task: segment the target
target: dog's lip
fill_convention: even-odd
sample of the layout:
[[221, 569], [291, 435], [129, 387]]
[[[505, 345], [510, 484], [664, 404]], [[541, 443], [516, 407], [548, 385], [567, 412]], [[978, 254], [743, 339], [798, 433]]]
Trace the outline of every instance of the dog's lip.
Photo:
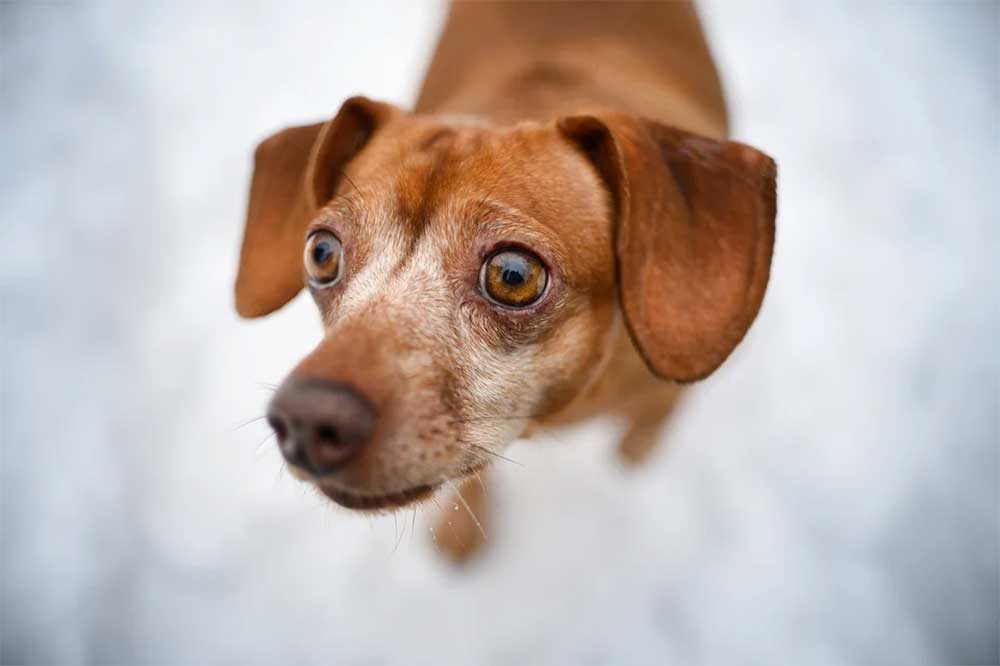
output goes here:
[[[365, 511], [366, 510], [394, 509], [403, 507], [411, 503], [426, 499], [443, 486], [446, 481], [418, 485], [399, 491], [374, 495], [367, 495], [344, 490], [320, 481], [316, 482], [316, 487], [329, 499], [346, 508]], [[462, 470], [455, 480], [460, 480], [471, 477], [487, 466], [488, 463], [480, 463]]]
[[347, 508], [359, 510], [375, 510], [389, 508], [399, 508], [424, 498], [428, 497], [436, 491], [440, 484], [428, 484], [416, 486], [404, 490], [377, 495], [364, 495], [342, 490], [325, 484], [316, 485], [324, 495], [336, 503]]

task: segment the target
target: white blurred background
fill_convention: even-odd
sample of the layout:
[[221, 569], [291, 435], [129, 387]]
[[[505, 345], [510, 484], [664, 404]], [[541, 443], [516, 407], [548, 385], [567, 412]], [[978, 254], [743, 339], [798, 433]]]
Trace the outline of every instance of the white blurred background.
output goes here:
[[6, 663], [775, 662], [786, 663], [993, 662], [998, 660], [998, 372], [998, 119], [1000, 115], [1000, 6], [996, 3], [718, 2], [701, 11], [730, 99], [735, 136], [776, 156], [780, 166], [778, 237], [771, 284], [759, 321], [732, 361], [691, 395], [649, 466], [628, 473], [611, 454], [616, 424], [600, 423], [513, 446], [490, 497], [498, 507], [487, 553], [462, 572], [436, 558], [427, 532], [431, 515], [368, 518], [331, 506], [285, 474], [262, 421], [235, 428], [263, 412], [268, 390], [319, 337], [319, 321], [307, 296], [265, 321], [239, 322], [230, 300], [253, 146], [281, 126], [325, 119], [352, 93], [411, 105], [445, 11], [439, 4], [361, 2], [7, 2], [0, 3], [0, 176], [2, 316], [2, 661]]

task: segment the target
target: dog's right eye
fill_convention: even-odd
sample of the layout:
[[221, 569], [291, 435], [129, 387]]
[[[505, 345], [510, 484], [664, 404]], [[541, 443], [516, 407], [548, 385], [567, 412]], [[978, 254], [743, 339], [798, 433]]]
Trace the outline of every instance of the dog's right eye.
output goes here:
[[343, 249], [340, 240], [331, 232], [324, 230], [319, 230], [310, 235], [307, 240], [304, 255], [305, 268], [310, 281], [314, 286], [321, 287], [330, 286], [339, 280], [342, 274], [342, 259]]

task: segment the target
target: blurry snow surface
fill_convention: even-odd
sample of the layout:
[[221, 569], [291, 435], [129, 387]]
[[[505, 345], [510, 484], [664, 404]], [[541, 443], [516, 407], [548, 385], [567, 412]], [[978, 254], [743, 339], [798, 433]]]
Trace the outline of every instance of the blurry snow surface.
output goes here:
[[337, 2], [139, 3], [0, 3], [0, 159], [2, 331], [2, 660], [7, 663], [774, 662], [789, 663], [996, 662], [998, 607], [998, 3], [712, 3], [702, 13], [730, 96], [736, 137], [773, 153], [780, 165], [779, 226], [772, 281], [760, 319], [729, 364], [693, 392], [649, 466], [627, 473], [611, 455], [617, 424], [595, 423], [510, 448], [523, 466], [501, 465], [491, 497], [498, 507], [486, 556], [461, 573], [443, 565], [430, 548], [428, 515], [369, 518], [332, 507], [286, 475], [262, 422], [233, 428], [262, 412], [272, 384], [319, 339], [318, 317], [305, 296], [271, 319], [238, 321], [230, 301], [252, 150], [259, 139], [284, 125], [321, 120], [354, 92], [411, 105], [445, 9], [437, 4]]

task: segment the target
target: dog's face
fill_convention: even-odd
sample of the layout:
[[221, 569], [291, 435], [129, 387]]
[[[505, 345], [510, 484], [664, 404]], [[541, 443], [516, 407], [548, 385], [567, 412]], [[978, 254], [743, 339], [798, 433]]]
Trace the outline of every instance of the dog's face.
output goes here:
[[[596, 369], [614, 315], [615, 275], [607, 199], [587, 161], [548, 127], [502, 129], [401, 117], [381, 128], [349, 165], [349, 180], [341, 178], [333, 199], [319, 210], [307, 227], [303, 263], [309, 289], [321, 313], [326, 336], [316, 351], [295, 370], [292, 381], [321, 380], [348, 385], [371, 402], [378, 424], [369, 440], [341, 467], [321, 480], [320, 487], [339, 503], [372, 506], [430, 489], [445, 479], [466, 475], [490, 461], [535, 415], [551, 413], [567, 403]], [[278, 399], [273, 417], [290, 419], [287, 409]]]
[[[731, 143], [732, 159], [764, 174], [751, 184], [754, 191], [736, 202], [753, 219], [705, 241], [689, 231], [662, 230], [674, 247], [660, 250], [644, 228], [651, 205], [658, 215], [685, 215], [686, 197], [705, 198], [705, 178], [664, 161], [654, 138], [648, 151], [631, 128], [591, 117], [568, 118], [558, 124], [494, 127], [470, 120], [411, 116], [387, 106], [355, 98], [329, 124], [289, 130], [263, 143], [258, 153], [237, 293], [238, 307], [243, 315], [260, 315], [282, 305], [305, 283], [321, 313], [325, 335], [317, 348], [293, 370], [272, 401], [268, 415], [292, 469], [338, 503], [355, 508], [398, 506], [430, 493], [443, 482], [467, 476], [488, 463], [532, 421], [560, 411], [596, 377], [608, 352], [607, 341], [623, 310], [632, 337], [655, 373], [683, 381], [705, 375], [722, 361], [750, 323], [762, 297], [773, 232], [773, 164], [751, 149]], [[725, 291], [726, 317], [691, 311], [687, 322], [673, 322], [677, 309]], [[673, 180], [649, 186], [636, 169], [655, 171], [655, 164], [628, 164], [633, 160], [657, 160], [654, 178]], [[694, 297], [662, 292], [695, 279]], [[722, 145], [692, 143], [683, 149], [699, 151], [699, 161]], [[688, 212], [681, 225], [698, 224], [698, 215]]]

